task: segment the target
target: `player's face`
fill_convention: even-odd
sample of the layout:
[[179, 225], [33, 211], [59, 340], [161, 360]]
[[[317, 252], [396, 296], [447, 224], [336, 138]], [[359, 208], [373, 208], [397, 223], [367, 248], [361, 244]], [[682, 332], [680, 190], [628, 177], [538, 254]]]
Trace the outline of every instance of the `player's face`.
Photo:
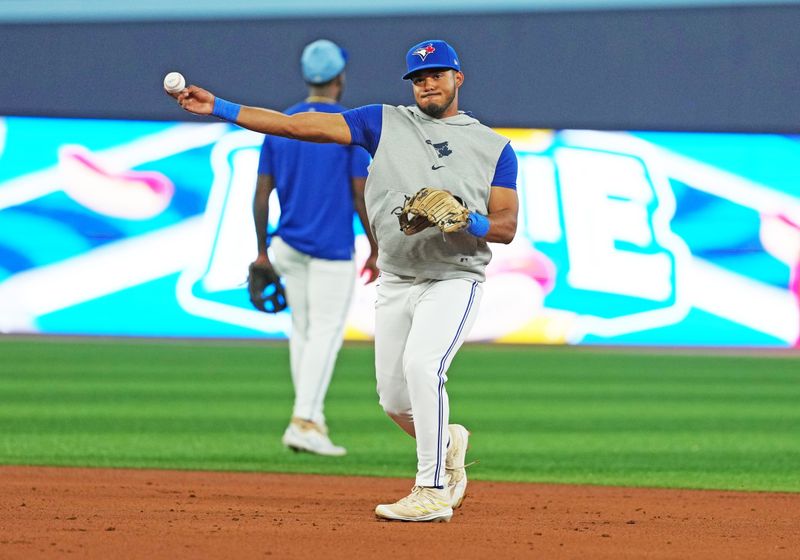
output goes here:
[[412, 86], [416, 103], [421, 110], [428, 115], [435, 118], [444, 118], [455, 115], [458, 111], [457, 104], [457, 92], [463, 81], [463, 74], [450, 69], [429, 69], [419, 71], [411, 77]]

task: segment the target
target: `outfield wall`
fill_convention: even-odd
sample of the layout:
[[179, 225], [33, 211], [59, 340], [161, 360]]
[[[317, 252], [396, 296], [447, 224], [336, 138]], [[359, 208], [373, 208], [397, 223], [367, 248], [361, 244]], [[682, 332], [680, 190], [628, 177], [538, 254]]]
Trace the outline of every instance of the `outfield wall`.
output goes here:
[[[480, 316], [469, 339], [523, 343], [790, 346], [798, 339], [798, 279], [800, 252], [800, 135], [680, 133], [504, 129], [520, 159], [520, 219], [517, 239], [510, 245], [494, 245]], [[196, 123], [7, 117], [0, 124], [0, 332], [145, 336], [254, 337], [285, 338], [290, 328], [290, 314], [266, 315], [251, 308], [244, 284], [247, 266], [257, 253], [250, 210], [261, 136], [225, 123]], [[373, 332], [374, 287], [358, 283], [347, 325], [348, 339], [369, 339]], [[357, 261], [365, 260], [368, 246], [363, 233], [357, 239]], [[270, 211], [274, 227], [278, 212]]]

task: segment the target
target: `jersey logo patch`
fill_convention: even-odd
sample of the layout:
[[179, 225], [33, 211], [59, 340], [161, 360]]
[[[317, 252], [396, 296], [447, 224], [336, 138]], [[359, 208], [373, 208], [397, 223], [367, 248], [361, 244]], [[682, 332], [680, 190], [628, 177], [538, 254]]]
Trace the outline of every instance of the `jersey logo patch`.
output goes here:
[[412, 55], [416, 55], [420, 57], [423, 62], [427, 56], [432, 53], [436, 50], [431, 43], [426, 46], [419, 48], [412, 53]]
[[448, 156], [454, 152], [450, 149], [448, 145], [448, 141], [443, 142], [434, 144], [431, 140], [426, 140], [426, 143], [433, 146], [436, 150], [439, 158]]

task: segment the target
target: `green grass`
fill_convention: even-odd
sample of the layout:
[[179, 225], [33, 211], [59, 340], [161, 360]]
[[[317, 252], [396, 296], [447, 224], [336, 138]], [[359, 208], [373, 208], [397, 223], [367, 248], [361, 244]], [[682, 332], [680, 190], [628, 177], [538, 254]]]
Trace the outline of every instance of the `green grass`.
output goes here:
[[[464, 422], [473, 432], [469, 458], [481, 461], [470, 469], [471, 479], [603, 484], [634, 486], [800, 491], [800, 354], [774, 356], [716, 355], [576, 349], [467, 346], [457, 355], [448, 383], [453, 421]], [[375, 391], [371, 346], [347, 346], [341, 352], [326, 409], [334, 440], [350, 449], [346, 458], [332, 459], [288, 452], [279, 443], [291, 410], [292, 395], [286, 346], [251, 343], [17, 339], [0, 337], [0, 464], [138, 467], [315, 473], [413, 477], [416, 462], [413, 442], [382, 414]]]

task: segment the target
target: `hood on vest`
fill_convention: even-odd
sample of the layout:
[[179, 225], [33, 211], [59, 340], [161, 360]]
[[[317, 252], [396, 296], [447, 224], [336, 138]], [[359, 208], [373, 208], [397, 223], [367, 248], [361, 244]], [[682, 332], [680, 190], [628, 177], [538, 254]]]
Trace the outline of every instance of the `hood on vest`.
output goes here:
[[481, 123], [473, 117], [472, 117], [470, 113], [461, 111], [456, 115], [442, 119], [438, 119], [430, 116], [425, 113], [415, 105], [405, 106], [409, 111], [413, 113], [418, 117], [424, 120], [445, 125], [456, 126], [467, 126]]

